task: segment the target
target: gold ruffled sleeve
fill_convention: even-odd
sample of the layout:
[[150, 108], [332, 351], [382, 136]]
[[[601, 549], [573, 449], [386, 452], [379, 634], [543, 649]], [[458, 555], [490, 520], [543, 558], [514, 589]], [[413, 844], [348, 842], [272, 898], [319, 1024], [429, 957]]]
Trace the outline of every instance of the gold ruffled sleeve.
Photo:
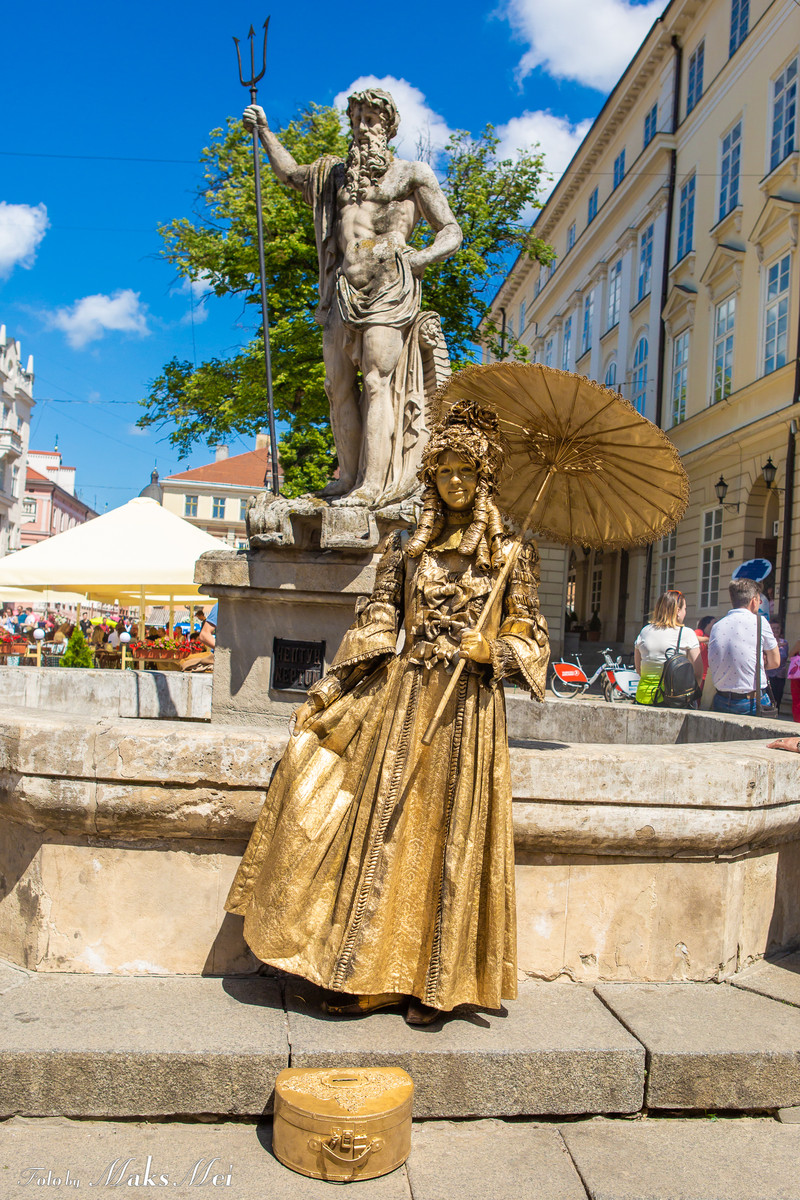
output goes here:
[[404, 577], [403, 535], [399, 530], [390, 535], [383, 555], [377, 567], [374, 589], [370, 597], [356, 602], [356, 620], [344, 636], [326, 676], [309, 689], [308, 698], [315, 706], [317, 712], [326, 708], [342, 695], [352, 689], [358, 681], [376, 665], [377, 660], [395, 652], [398, 631], [402, 620]]
[[530, 690], [538, 701], [544, 700], [547, 667], [549, 659], [549, 642], [547, 624], [539, 609], [539, 552], [534, 542], [528, 542], [523, 547], [512, 570], [504, 595], [502, 620], [497, 638], [490, 644], [494, 680], [506, 679]]

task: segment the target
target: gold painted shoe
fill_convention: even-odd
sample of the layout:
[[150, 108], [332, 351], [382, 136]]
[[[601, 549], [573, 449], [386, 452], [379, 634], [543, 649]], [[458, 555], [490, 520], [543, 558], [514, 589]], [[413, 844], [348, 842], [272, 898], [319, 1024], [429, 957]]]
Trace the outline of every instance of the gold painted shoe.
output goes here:
[[442, 1015], [442, 1011], [432, 1006], [426, 1005], [413, 996], [409, 998], [405, 1019], [406, 1023], [411, 1026], [422, 1026], [431, 1024], [435, 1021]]
[[388, 993], [373, 995], [352, 995], [328, 991], [321, 1005], [323, 1012], [332, 1015], [364, 1015], [381, 1009], [399, 1006], [406, 997], [392, 993]]

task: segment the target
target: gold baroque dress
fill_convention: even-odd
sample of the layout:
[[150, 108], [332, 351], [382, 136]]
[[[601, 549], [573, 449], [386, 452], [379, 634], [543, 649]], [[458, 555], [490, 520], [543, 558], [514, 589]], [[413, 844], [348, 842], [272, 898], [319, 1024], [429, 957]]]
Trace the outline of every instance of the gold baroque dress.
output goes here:
[[[502, 679], [512, 678], [543, 699], [548, 653], [547, 627], [538, 607], [539, 557], [534, 544], [525, 545], [507, 583], [502, 606], [483, 631], [492, 649], [490, 665], [469, 661], [429, 748], [420, 742], [449, 680], [463, 629], [475, 626], [498, 572], [458, 553], [462, 529], [449, 529], [416, 560], [405, 553], [406, 534], [393, 533], [377, 569], [375, 588], [343, 640], [327, 676], [308, 692], [320, 709], [289, 742], [227, 899], [227, 910], [244, 916], [245, 939], [260, 960], [334, 990], [361, 994], [404, 993], [445, 1011], [463, 1002], [493, 1008], [517, 993], [512, 798]], [[401, 627], [406, 637], [398, 654], [396, 644]]]

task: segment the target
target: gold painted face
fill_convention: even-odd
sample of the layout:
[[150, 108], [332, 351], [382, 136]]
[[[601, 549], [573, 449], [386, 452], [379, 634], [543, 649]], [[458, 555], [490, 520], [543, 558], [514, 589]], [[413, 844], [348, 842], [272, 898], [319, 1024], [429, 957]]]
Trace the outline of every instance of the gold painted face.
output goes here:
[[457, 512], [462, 512], [471, 507], [473, 503], [477, 485], [478, 475], [476, 468], [454, 451], [448, 450], [441, 455], [436, 466], [435, 479], [437, 489], [442, 500], [446, 507]]

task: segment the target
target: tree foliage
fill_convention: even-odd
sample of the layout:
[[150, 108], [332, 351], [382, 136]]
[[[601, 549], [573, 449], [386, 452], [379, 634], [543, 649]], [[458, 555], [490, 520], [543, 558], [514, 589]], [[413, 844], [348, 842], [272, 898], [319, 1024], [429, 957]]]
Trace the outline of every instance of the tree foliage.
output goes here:
[[61, 667], [80, 668], [94, 668], [94, 660], [92, 652], [79, 626], [76, 626], [68, 641], [67, 647], [60, 661]]
[[[286, 429], [279, 443], [286, 495], [322, 487], [335, 464], [322, 365], [322, 330], [313, 318], [317, 303], [317, 256], [311, 210], [298, 193], [278, 183], [264, 157], [262, 188], [275, 417]], [[551, 250], [520, 225], [521, 214], [534, 204], [543, 167], [540, 154], [530, 150], [514, 160], [497, 160], [498, 137], [490, 125], [478, 138], [457, 131], [444, 151], [441, 182], [465, 236], [461, 249], [451, 258], [428, 269], [423, 280], [423, 305], [440, 313], [454, 368], [471, 360], [477, 326], [487, 313], [493, 288], [513, 251], [548, 262]], [[260, 305], [251, 137], [237, 120], [229, 119], [226, 129], [212, 130], [210, 145], [201, 153], [205, 180], [197, 196], [194, 219], [177, 219], [160, 228], [164, 255], [183, 279], [205, 283], [217, 296], [240, 295], [245, 305]], [[212, 359], [196, 367], [188, 361], [171, 360], [151, 386], [138, 425], [169, 427], [169, 440], [184, 456], [196, 443], [217, 444], [236, 434], [251, 436], [266, 424], [266, 391], [260, 310], [252, 310], [255, 335], [233, 357]], [[298, 162], [311, 162], [323, 154], [346, 157], [347, 142], [337, 110], [311, 104], [277, 134]], [[426, 224], [416, 228], [411, 240], [418, 246], [433, 236]], [[497, 354], [498, 330], [487, 326], [485, 336]]]

